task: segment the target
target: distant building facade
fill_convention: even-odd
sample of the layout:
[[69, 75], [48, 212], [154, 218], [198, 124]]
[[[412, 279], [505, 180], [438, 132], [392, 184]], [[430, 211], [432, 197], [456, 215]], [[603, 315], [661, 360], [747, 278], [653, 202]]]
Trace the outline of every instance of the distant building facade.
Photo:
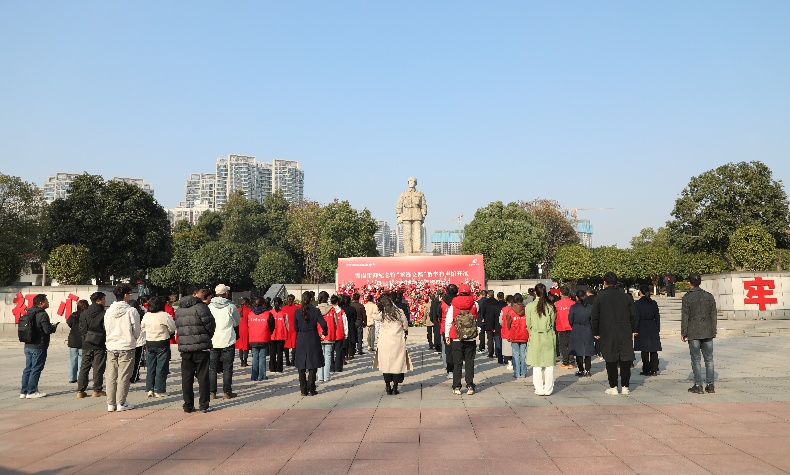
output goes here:
[[391, 256], [393, 253], [392, 236], [392, 232], [389, 225], [386, 221], [377, 221], [378, 228], [374, 235], [377, 250], [380, 256]]
[[[67, 197], [72, 183], [75, 178], [84, 173], [77, 173], [59, 172], [54, 175], [48, 176], [44, 184], [40, 189], [45, 200], [50, 203], [57, 199], [63, 199]], [[109, 181], [116, 181], [131, 184], [137, 186], [145, 192], [152, 196], [154, 195], [154, 189], [152, 184], [148, 183], [143, 178], [119, 177], [114, 177]]]
[[586, 247], [591, 248], [593, 247], [592, 240], [593, 230], [593, 226], [589, 220], [578, 220], [576, 224], [576, 231], [580, 239], [580, 244]]
[[432, 233], [432, 244], [433, 252], [445, 255], [456, 255], [461, 254], [461, 246], [463, 239], [463, 233], [456, 230], [457, 231], [436, 231]]

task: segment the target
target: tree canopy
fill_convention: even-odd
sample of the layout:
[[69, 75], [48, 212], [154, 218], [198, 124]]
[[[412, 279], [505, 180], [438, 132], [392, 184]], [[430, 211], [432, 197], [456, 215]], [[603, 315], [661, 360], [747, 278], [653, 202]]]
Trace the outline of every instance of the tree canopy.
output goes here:
[[486, 272], [489, 278], [496, 280], [528, 278], [537, 275], [537, 264], [545, 257], [547, 249], [547, 233], [545, 227], [519, 203], [513, 202], [505, 205], [500, 201], [496, 201], [476, 211], [474, 218], [465, 228], [465, 237], [462, 247], [462, 254], [483, 254], [485, 261]]
[[551, 277], [563, 281], [570, 281], [575, 283], [578, 280], [592, 277], [595, 269], [592, 250], [580, 244], [571, 244], [560, 247], [555, 254], [554, 261], [551, 271]]
[[765, 271], [775, 269], [777, 257], [775, 240], [768, 232], [758, 226], [745, 226], [735, 231], [731, 237], [727, 253], [732, 262], [737, 270], [758, 271]]
[[172, 240], [170, 224], [165, 209], [155, 201], [153, 197], [134, 185], [115, 181], [106, 181], [99, 176], [84, 174], [74, 178], [67, 198], [55, 200], [49, 207], [47, 226], [44, 235], [44, 250], [48, 253], [63, 244], [84, 245], [89, 251], [93, 275], [101, 283], [107, 283], [112, 275], [117, 279], [125, 277], [132, 278], [142, 276], [150, 269], [166, 264], [172, 256]]
[[533, 215], [544, 227], [546, 231], [547, 243], [545, 254], [541, 260], [545, 274], [550, 276], [552, 266], [556, 252], [563, 246], [581, 243], [578, 234], [571, 223], [571, 215], [567, 210], [563, 209], [560, 203], [555, 200], [541, 199], [536, 199], [529, 202], [523, 202], [521, 203], [529, 213]]
[[47, 263], [47, 269], [50, 275], [62, 285], [79, 285], [86, 284], [90, 279], [92, 275], [92, 271], [89, 251], [85, 246], [79, 245], [64, 244], [54, 249], [50, 254]]
[[46, 204], [37, 187], [33, 184], [25, 182], [19, 178], [0, 173], [0, 285], [9, 285], [17, 280], [30, 259], [41, 252], [41, 233], [46, 217]]
[[774, 180], [770, 169], [760, 161], [727, 164], [692, 178], [675, 203], [672, 213], [673, 219], [667, 223], [673, 244], [687, 252], [715, 252], [732, 265], [731, 258], [727, 256], [730, 239], [737, 229], [752, 225], [760, 226], [772, 236], [780, 249], [790, 247], [790, 238], [786, 232], [790, 227], [790, 214], [787, 197], [781, 181]]
[[348, 202], [335, 200], [323, 208], [321, 212], [318, 246], [318, 262], [320, 271], [325, 279], [333, 279], [337, 266], [337, 258], [369, 256], [378, 256], [374, 235], [378, 226], [367, 208], [360, 211], [353, 209]]

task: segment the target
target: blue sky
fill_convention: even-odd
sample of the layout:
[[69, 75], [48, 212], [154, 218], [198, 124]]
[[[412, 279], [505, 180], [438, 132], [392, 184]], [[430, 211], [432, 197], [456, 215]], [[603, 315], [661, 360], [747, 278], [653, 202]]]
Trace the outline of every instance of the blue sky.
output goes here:
[[306, 171], [306, 197], [325, 203], [339, 197], [394, 224], [394, 205], [409, 176], [415, 175], [428, 200], [428, 230], [457, 227], [458, 214], [468, 223], [476, 209], [491, 202], [553, 198], [568, 207], [612, 207], [609, 211], [580, 211], [579, 217], [593, 220], [595, 245], [626, 245], [642, 228], [663, 226], [688, 178], [729, 162], [761, 160], [773, 170], [775, 179], [790, 181], [790, 1], [609, 2], [290, 2], [18, 2], [0, 0], [0, 171], [38, 184], [58, 170], [141, 177], [154, 184], [156, 198], [167, 208], [182, 200], [188, 173], [213, 170], [216, 157], [233, 153], [298, 160]]

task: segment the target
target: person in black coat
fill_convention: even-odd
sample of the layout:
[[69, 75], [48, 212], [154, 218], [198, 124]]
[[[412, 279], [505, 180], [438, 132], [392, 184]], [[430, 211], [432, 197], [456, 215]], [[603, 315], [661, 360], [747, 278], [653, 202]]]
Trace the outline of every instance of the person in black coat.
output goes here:
[[650, 287], [647, 285], [640, 285], [640, 292], [641, 298], [634, 303], [638, 313], [637, 330], [637, 335], [634, 342], [634, 349], [641, 352], [643, 368], [639, 375], [654, 376], [658, 374], [658, 351], [662, 351], [660, 339], [660, 315], [659, 308], [656, 302], [650, 298]]
[[591, 325], [592, 305], [592, 301], [586, 299], [586, 292], [580, 289], [576, 294], [577, 303], [571, 306], [568, 317], [569, 323], [572, 328], [570, 336], [570, 355], [576, 356], [576, 360], [579, 371], [575, 375], [591, 377], [591, 357], [596, 353], [593, 335]]
[[493, 299], [493, 291], [490, 291], [490, 299], [489, 296], [489, 291], [483, 290], [481, 288], [480, 293], [481, 297], [476, 302], [478, 314], [478, 320], [477, 325], [480, 329], [479, 334], [479, 339], [480, 339], [478, 351], [482, 353], [486, 348], [485, 318], [488, 306]]
[[[488, 349], [488, 358], [492, 358], [496, 357], [499, 364], [504, 364], [502, 352], [501, 329], [501, 325], [499, 321], [499, 317], [503, 308], [507, 305], [504, 299], [505, 296], [503, 292], [498, 292], [496, 300], [492, 299], [488, 299], [488, 303], [485, 307], [484, 323]], [[493, 291], [488, 291], [490, 297], [493, 297]]]
[[75, 311], [67, 318], [66, 322], [70, 329], [67, 342], [69, 350], [69, 383], [77, 383], [79, 369], [81, 365], [82, 353], [82, 337], [79, 328], [79, 318], [81, 313], [88, 308], [89, 304], [87, 300], [79, 300]]
[[175, 322], [179, 336], [178, 347], [181, 357], [182, 394], [184, 399], [183, 410], [188, 413], [195, 411], [194, 400], [194, 380], [197, 379], [199, 388], [199, 410], [204, 413], [211, 411], [210, 404], [209, 356], [208, 350], [212, 349], [212, 338], [216, 329], [216, 322], [208, 307], [203, 300], [207, 297], [208, 293], [191, 284], [187, 289], [187, 295], [180, 299], [179, 306], [175, 311]]
[[345, 339], [344, 344], [344, 363], [348, 364], [349, 361], [354, 359], [355, 348], [356, 344], [356, 327], [357, 311], [351, 304], [351, 298], [347, 295], [342, 295], [340, 303], [341, 307], [345, 314], [346, 318], [345, 326], [347, 324], [348, 332], [348, 338]]
[[431, 296], [431, 304], [429, 312], [429, 316], [433, 324], [432, 329], [434, 333], [435, 351], [441, 355], [442, 354], [441, 335], [440, 320], [441, 322], [441, 298], [443, 295], [443, 291], [439, 291], [438, 295]]
[[93, 370], [93, 397], [107, 396], [103, 389], [103, 379], [106, 368], [106, 357], [104, 321], [106, 296], [103, 292], [94, 292], [90, 297], [91, 304], [80, 314], [79, 323], [79, 328], [82, 344], [82, 358], [77, 380], [77, 398], [86, 398], [90, 371]]
[[605, 393], [611, 395], [617, 395], [618, 368], [619, 368], [622, 390], [622, 394], [626, 395], [630, 392], [629, 388], [631, 369], [631, 363], [635, 357], [633, 346], [633, 338], [636, 334], [637, 314], [632, 298], [617, 288], [617, 275], [612, 272], [607, 272], [604, 276], [604, 288], [593, 301], [591, 319], [592, 329], [594, 337], [601, 340], [601, 352], [606, 364], [610, 388]]
[[[315, 383], [317, 369], [324, 366], [324, 358], [321, 346], [321, 339], [327, 336], [328, 330], [326, 322], [319, 309], [311, 305], [312, 301], [312, 294], [306, 291], [302, 295], [302, 306], [294, 312], [294, 328], [297, 333], [294, 362], [299, 374], [301, 396], [313, 395], [317, 394]], [[318, 325], [322, 329], [322, 335], [318, 331]]]

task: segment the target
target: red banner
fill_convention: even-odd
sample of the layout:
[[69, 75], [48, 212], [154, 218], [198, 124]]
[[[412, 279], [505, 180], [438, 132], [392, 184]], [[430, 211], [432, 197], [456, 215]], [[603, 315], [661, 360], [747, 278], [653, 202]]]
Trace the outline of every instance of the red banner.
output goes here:
[[452, 283], [456, 285], [476, 280], [482, 287], [485, 279], [483, 255], [452, 255], [450, 256], [419, 256], [397, 257], [366, 257], [342, 258], [338, 259], [337, 286], [352, 283], [359, 288], [367, 284], [374, 284], [388, 286], [406, 281], [414, 281], [439, 284]]

